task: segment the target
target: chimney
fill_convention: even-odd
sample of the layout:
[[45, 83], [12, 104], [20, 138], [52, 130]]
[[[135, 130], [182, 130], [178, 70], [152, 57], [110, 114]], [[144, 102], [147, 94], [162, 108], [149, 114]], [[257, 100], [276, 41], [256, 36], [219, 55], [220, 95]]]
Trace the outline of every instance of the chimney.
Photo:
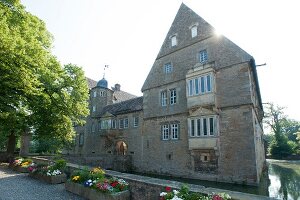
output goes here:
[[115, 84], [115, 89], [114, 87], [115, 91], [120, 91], [120, 89], [121, 85], [119, 84]]

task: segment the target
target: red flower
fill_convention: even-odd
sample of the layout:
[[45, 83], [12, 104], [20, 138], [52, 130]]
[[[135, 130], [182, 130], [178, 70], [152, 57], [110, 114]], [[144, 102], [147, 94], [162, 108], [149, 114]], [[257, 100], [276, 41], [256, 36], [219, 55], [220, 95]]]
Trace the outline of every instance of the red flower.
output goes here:
[[213, 195], [213, 200], [223, 200], [223, 198], [218, 195]]
[[110, 184], [112, 187], [116, 187], [117, 184], [118, 186], [118, 182], [116, 181], [115, 181]]
[[171, 187], [168, 186], [165, 188], [166, 192], [171, 192]]

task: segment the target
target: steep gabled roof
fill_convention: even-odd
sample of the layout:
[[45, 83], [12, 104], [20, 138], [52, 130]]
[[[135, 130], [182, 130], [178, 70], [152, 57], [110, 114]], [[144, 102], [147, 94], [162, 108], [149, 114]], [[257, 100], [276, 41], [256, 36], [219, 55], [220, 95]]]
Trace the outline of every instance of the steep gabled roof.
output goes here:
[[100, 116], [102, 116], [107, 113], [109, 113], [113, 115], [124, 114], [139, 111], [143, 109], [143, 97], [139, 97], [125, 101], [119, 102], [121, 103], [116, 103], [111, 105], [105, 106], [100, 113]]
[[[192, 10], [182, 3], [175, 18], [161, 47], [157, 57], [143, 85], [142, 90], [143, 91], [182, 80], [185, 80], [185, 76], [188, 70], [193, 68], [199, 61], [199, 52], [204, 49], [207, 50], [208, 58], [208, 62], [212, 62], [215, 68], [220, 68], [251, 60], [253, 57], [224, 36], [217, 36], [215, 33], [215, 29], [201, 17]], [[168, 74], [163, 73], [164, 64], [172, 62], [173, 72]], [[193, 26], [197, 26], [197, 37], [191, 37], [191, 29]], [[172, 47], [171, 44], [171, 37], [176, 35], [177, 41], [177, 45]]]
[[[215, 29], [201, 17], [191, 9], [188, 7], [183, 3], [182, 3], [168, 32], [162, 45], [158, 54], [157, 59], [161, 57], [176, 51], [182, 48], [207, 38], [214, 34]], [[193, 25], [198, 25], [198, 33], [199, 37], [193, 38], [191, 38], [190, 30]], [[171, 37], [173, 36], [176, 35], [177, 41], [177, 45], [173, 47], [171, 47]]]

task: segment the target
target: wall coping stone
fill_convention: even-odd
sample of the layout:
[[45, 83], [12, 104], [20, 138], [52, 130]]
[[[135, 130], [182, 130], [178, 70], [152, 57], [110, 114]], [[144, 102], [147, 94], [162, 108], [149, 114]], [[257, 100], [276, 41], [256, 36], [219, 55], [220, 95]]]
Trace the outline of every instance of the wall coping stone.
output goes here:
[[[163, 187], [168, 186], [175, 189], [180, 189], [183, 183], [182, 182], [167, 180], [156, 178], [149, 177], [138, 175], [125, 173], [109, 170], [105, 170], [107, 175], [108, 175], [120, 178], [127, 180], [137, 181], [138, 182], [142, 182]], [[191, 184], [186, 184], [189, 188], [191, 192], [197, 192], [205, 194], [220, 193], [226, 193], [230, 195], [233, 199], [240, 200], [267, 200], [276, 199], [264, 196], [233, 191], [222, 189], [207, 187], [199, 185]], [[81, 169], [86, 166], [84, 166], [72, 163], [67, 163], [67, 166], [71, 168], [77, 169]]]

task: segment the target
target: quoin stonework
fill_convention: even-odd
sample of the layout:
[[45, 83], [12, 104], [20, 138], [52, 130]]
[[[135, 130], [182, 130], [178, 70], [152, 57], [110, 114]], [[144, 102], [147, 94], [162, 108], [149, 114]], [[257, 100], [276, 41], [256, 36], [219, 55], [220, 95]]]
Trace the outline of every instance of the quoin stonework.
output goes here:
[[262, 126], [263, 110], [254, 58], [231, 41], [225, 37], [216, 35], [214, 28], [187, 6], [182, 4], [172, 24], [155, 61], [142, 87], [143, 97], [137, 97], [121, 90], [121, 86], [117, 83], [113, 88], [108, 88], [108, 83], [104, 78], [98, 82], [88, 79], [90, 90], [90, 113], [84, 126], [75, 126], [77, 134], [75, 148], [66, 152], [73, 158], [89, 164], [99, 165], [105, 168], [123, 171], [132, 171], [198, 179], [249, 184], [255, 184], [259, 182], [265, 160], [264, 148], [262, 137], [263, 133]]

